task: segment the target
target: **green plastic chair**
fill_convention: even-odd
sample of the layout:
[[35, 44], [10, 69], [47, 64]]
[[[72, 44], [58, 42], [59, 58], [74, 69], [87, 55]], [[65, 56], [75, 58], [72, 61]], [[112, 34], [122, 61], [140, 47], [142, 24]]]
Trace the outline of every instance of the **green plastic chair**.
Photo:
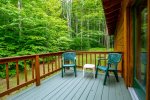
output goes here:
[[69, 67], [72, 67], [74, 69], [75, 77], [77, 76], [76, 73], [76, 53], [74, 52], [66, 52], [62, 54], [62, 69], [61, 67], [62, 71], [62, 78], [64, 73], [65, 73], [65, 69]]
[[[109, 71], [113, 72], [117, 81], [118, 82], [119, 82], [118, 75], [118, 69], [117, 71], [118, 64], [121, 60], [122, 55], [118, 53], [109, 53], [108, 55], [108, 59], [100, 58], [98, 60], [98, 65], [96, 67], [96, 73], [95, 78], [97, 78], [98, 70], [101, 70], [105, 72], [105, 75], [103, 85], [105, 85], [106, 84], [107, 76], [109, 76]], [[100, 63], [101, 60], [109, 60], [107, 62], [107, 66], [101, 66]], [[114, 65], [114, 67], [113, 68], [110, 66]]]

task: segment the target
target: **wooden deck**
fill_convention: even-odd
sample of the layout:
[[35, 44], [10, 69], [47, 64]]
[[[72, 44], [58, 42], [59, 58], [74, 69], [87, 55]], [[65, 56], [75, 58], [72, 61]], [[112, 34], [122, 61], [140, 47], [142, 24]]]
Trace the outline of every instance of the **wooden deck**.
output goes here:
[[103, 86], [103, 81], [104, 75], [99, 74], [97, 79], [94, 79], [92, 73], [88, 73], [88, 72], [85, 73], [85, 77], [82, 76], [82, 72], [80, 71], [77, 72], [77, 77], [75, 77], [73, 73], [68, 71], [66, 71], [66, 73], [64, 76], [64, 78], [61, 77], [61, 74], [58, 74], [43, 81], [42, 81], [41, 85], [37, 87], [35, 86], [33, 86], [17, 94], [9, 96], [8, 99], [9, 100], [132, 100], [130, 95], [127, 89], [124, 84], [124, 82], [122, 78], [119, 78], [120, 82], [117, 83], [114, 76], [111, 76], [109, 77], [105, 86]]

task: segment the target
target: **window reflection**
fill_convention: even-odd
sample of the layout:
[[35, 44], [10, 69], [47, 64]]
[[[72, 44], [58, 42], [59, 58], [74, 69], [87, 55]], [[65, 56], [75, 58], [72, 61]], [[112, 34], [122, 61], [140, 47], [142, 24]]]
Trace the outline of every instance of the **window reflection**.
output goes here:
[[138, 19], [138, 29], [139, 27], [138, 32], [137, 39], [138, 37], [137, 42], [137, 47], [136, 45], [137, 49], [136, 47], [137, 51], [137, 57], [136, 55], [137, 59], [136, 57], [137, 61], [136, 73], [136, 77], [139, 82], [144, 89], [146, 86], [146, 74], [147, 58], [147, 19], [148, 17], [147, 12], [147, 8], [145, 8], [141, 10], [139, 18], [141, 19]]

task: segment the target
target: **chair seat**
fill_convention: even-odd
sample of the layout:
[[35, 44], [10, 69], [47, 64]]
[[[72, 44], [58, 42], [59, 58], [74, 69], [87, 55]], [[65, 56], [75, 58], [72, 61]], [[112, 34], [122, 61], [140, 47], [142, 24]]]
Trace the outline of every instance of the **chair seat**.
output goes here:
[[107, 66], [98, 66], [98, 69], [105, 71], [107, 70]]
[[76, 65], [74, 64], [64, 64], [63, 67], [74, 67]]
[[[107, 70], [107, 66], [98, 66], [98, 69], [105, 71]], [[116, 71], [116, 69], [110, 67], [109, 70], [110, 71]]]

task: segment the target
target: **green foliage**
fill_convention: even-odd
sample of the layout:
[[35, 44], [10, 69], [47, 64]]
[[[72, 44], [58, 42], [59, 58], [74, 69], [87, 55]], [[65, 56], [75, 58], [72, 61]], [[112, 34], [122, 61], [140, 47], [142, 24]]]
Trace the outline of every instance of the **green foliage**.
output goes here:
[[74, 50], [81, 50], [81, 46], [83, 50], [88, 50], [90, 47], [89, 42], [88, 44], [87, 38], [83, 38], [82, 41], [82, 45], [81, 42], [81, 38], [79, 37], [75, 38], [74, 37], [72, 44], [71, 43], [71, 48]]
[[[0, 57], [14, 56], [23, 55], [34, 54], [39, 53], [43, 53], [52, 51], [56, 51], [61, 49], [63, 50], [69, 47], [66, 41], [64, 42], [66, 43], [59, 43], [62, 36], [66, 37], [67, 35], [67, 28], [66, 21], [62, 18], [61, 17], [61, 2], [58, 0], [48, 0], [44, 1], [38, 0], [31, 0], [33, 1], [28, 0], [24, 1], [25, 0], [20, 0], [21, 8], [19, 8], [18, 3], [18, 2], [10, 0], [6, 0], [8, 1], [4, 1], [0, 2], [1, 7], [0, 8], [0, 14], [1, 12], [0, 21], [0, 52]], [[62, 48], [58, 47], [61, 45]]]
[[[100, 1], [96, 0], [75, 0], [71, 1], [63, 1], [63, 6], [62, 4], [63, 10], [63, 16], [67, 21], [68, 19], [68, 27], [69, 27], [71, 31], [69, 31], [73, 39], [76, 41], [76, 39], [80, 38], [81, 39], [79, 45], [76, 45], [78, 49], [78, 50], [84, 50], [84, 44], [86, 44], [81, 42], [88, 41], [87, 43], [90, 43], [88, 44], [89, 46], [87, 47], [96, 47], [103, 46], [104, 43], [101, 43], [103, 42], [98, 40], [102, 37], [102, 35], [106, 33], [104, 33], [105, 27], [105, 22], [104, 24], [105, 19], [103, 11], [102, 4]], [[72, 47], [71, 45], [71, 49], [74, 49], [73, 45]], [[80, 49], [78, 47], [82, 47]], [[74, 44], [75, 46], [75, 43], [71, 43]], [[78, 40], [77, 44], [79, 42]]]
[[[57, 0], [1, 0], [0, 3], [0, 57], [5, 57], [16, 56], [27, 55], [51, 52], [56, 52], [62, 50], [71, 50], [69, 49], [78, 50], [86, 50], [92, 47], [102, 46], [98, 38], [101, 38], [104, 33], [103, 31], [104, 27], [104, 16], [101, 2], [97, 0], [93, 1], [94, 0], [83, 0], [73, 0], [73, 2], [64, 0], [63, 1]], [[15, 63], [11, 63], [9, 66], [9, 76], [12, 76], [16, 74]], [[1, 72], [0, 73], [0, 77], [5, 77], [6, 70], [4, 65], [1, 65], [0, 68]], [[23, 62], [19, 62], [19, 71], [23, 71], [24, 67]], [[45, 61], [52, 60], [56, 58], [50, 58]], [[30, 65], [31, 61], [26, 64]]]
[[[0, 57], [4, 57], [17, 56], [35, 54], [39, 53], [54, 52], [56, 51], [69, 49], [69, 42], [70, 40], [67, 33], [68, 33], [67, 21], [62, 18], [61, 17], [62, 10], [61, 9], [61, 4], [60, 0], [8, 0], [1, 0], [0, 5]], [[9, 75], [11, 76], [15, 75], [16, 71], [15, 70], [15, 63], [13, 63], [8, 66], [10, 66], [9, 71]], [[0, 73], [0, 77], [5, 77], [5, 67], [0, 67], [1, 72]], [[23, 71], [24, 67], [23, 63], [19, 61], [19, 71]], [[20, 6], [18, 5], [18, 1], [20, 1]], [[64, 38], [61, 37], [64, 36]]]

